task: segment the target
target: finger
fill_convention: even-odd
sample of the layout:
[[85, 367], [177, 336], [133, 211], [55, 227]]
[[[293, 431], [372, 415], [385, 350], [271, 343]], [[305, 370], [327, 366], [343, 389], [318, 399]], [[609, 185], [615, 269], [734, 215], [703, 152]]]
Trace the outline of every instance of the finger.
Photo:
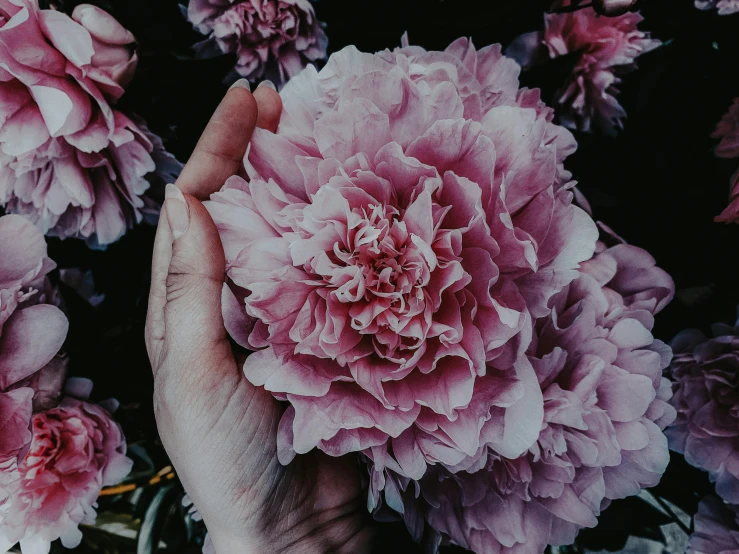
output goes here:
[[253, 95], [257, 102], [258, 106], [258, 110], [257, 127], [267, 130], [274, 133], [278, 127], [282, 110], [282, 101], [280, 96], [273, 84], [269, 81], [263, 81], [257, 88]]
[[161, 209], [153, 251], [151, 284], [147, 309], [145, 336], [148, 355], [153, 367], [157, 367], [160, 362], [160, 349], [165, 336], [164, 315], [164, 307], [166, 303], [166, 281], [172, 256], [172, 235], [166, 215], [166, 211]]
[[225, 330], [221, 308], [221, 294], [225, 277], [225, 258], [217, 228], [204, 206], [192, 196], [183, 194], [174, 186], [168, 186], [164, 209], [171, 239], [171, 253], [166, 273], [157, 272], [159, 283], [161, 311], [160, 325], [164, 348], [159, 361], [166, 359], [167, 363], [155, 364], [155, 372], [185, 370], [178, 373], [177, 378], [197, 380], [202, 388], [220, 383], [224, 377], [238, 376], [238, 371]]
[[213, 193], [219, 190], [228, 178], [238, 173], [248, 145], [257, 122], [258, 108], [255, 98], [249, 91], [248, 81], [241, 79], [228, 92], [211, 119], [177, 182], [178, 187], [185, 193], [202, 200], [206, 199]]
[[[251, 101], [243, 86], [234, 86], [216, 111], [187, 167], [178, 181], [178, 186], [186, 192], [192, 191], [193, 195], [205, 198], [220, 188], [225, 180], [238, 171], [241, 166], [243, 154], [253, 131], [254, 122], [253, 103], [258, 106], [257, 124], [271, 131], [276, 130], [281, 115], [282, 103], [278, 93], [268, 85], [259, 87]], [[173, 238], [165, 208], [161, 214], [155, 242], [152, 271], [152, 280], [148, 308], [146, 338], [150, 358], [153, 362], [159, 355], [158, 348], [164, 340], [165, 330], [164, 310], [167, 300], [166, 282], [172, 259], [172, 246]], [[243, 138], [236, 147], [230, 137]]]

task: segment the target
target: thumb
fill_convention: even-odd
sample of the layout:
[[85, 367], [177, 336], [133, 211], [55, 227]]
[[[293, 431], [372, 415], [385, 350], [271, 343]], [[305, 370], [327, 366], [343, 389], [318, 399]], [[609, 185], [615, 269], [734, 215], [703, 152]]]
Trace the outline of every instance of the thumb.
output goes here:
[[160, 230], [162, 241], [171, 243], [171, 253], [168, 257], [165, 252], [158, 257], [167, 268], [159, 274], [166, 280], [160, 288], [164, 293], [161, 327], [163, 348], [161, 357], [167, 357], [167, 364], [157, 363], [154, 371], [187, 367], [198, 367], [198, 372], [178, 372], [178, 377], [190, 374], [200, 380], [211, 378], [218, 381], [226, 374], [233, 376], [238, 373], [223, 322], [221, 307], [221, 295], [225, 277], [225, 263], [224, 252], [216, 226], [202, 203], [192, 196], [184, 194], [174, 185], [167, 185], [163, 214], [167, 220]]

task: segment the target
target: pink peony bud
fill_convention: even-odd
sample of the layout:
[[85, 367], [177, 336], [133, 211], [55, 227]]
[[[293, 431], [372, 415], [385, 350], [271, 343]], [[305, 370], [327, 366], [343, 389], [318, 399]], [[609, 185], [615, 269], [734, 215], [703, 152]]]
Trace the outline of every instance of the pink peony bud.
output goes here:
[[625, 14], [633, 8], [637, 2], [637, 0], [593, 0], [593, 7], [597, 13], [611, 17], [619, 16]]

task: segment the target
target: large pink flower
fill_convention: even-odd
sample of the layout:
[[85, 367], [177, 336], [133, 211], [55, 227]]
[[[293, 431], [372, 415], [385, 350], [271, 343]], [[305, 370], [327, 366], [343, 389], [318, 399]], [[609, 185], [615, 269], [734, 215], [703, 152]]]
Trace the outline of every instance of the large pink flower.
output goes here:
[[29, 222], [20, 216], [9, 215], [0, 218], [0, 472], [16, 463], [18, 456], [23, 454], [31, 439], [30, 426], [32, 412], [54, 405], [57, 401], [65, 372], [64, 360], [56, 357], [66, 337], [69, 322], [57, 307], [45, 303], [46, 275], [56, 266], [47, 256], [47, 250], [43, 235]]
[[332, 56], [320, 74], [310, 66], [283, 89], [284, 112], [277, 134], [256, 129], [246, 163], [250, 182], [233, 177], [207, 206], [221, 233], [232, 288], [224, 290], [224, 313], [229, 331], [241, 345], [258, 351], [246, 359], [246, 378], [290, 403], [279, 428], [278, 443], [282, 462], [317, 447], [334, 456], [382, 445], [392, 450], [400, 463], [413, 459], [412, 475], [424, 472], [425, 460], [453, 464], [477, 452], [483, 439], [502, 456], [517, 457], [534, 443], [543, 419], [542, 399], [533, 368], [524, 354], [531, 340], [534, 319], [549, 314], [548, 301], [577, 275], [577, 267], [593, 253], [598, 232], [590, 216], [572, 204], [571, 180], [561, 163], [577, 146], [569, 132], [551, 123], [552, 112], [540, 103], [538, 92], [518, 88], [519, 67], [494, 45], [478, 51], [464, 38], [442, 52], [428, 52], [415, 46], [368, 55], [349, 47]]
[[670, 369], [674, 387], [673, 403], [678, 413], [677, 422], [667, 430], [671, 448], [683, 454], [689, 463], [708, 472], [715, 484], [717, 493], [728, 502], [739, 505], [739, 324], [733, 326], [716, 324], [712, 328], [714, 336], [709, 338], [699, 331], [694, 329], [684, 331], [675, 337], [672, 344], [675, 355]]
[[[736, 98], [729, 110], [722, 118], [711, 137], [721, 140], [715, 151], [717, 157], [728, 159], [739, 158], [739, 98]], [[732, 178], [731, 183], [730, 204], [720, 215], [715, 218], [716, 222], [731, 223], [735, 223], [739, 222], [739, 171], [737, 171]]]
[[[567, 55], [577, 55], [573, 71], [556, 95], [559, 119], [567, 127], [589, 132], [596, 128], [613, 135], [622, 126], [626, 113], [616, 98], [621, 74], [636, 68], [635, 58], [661, 45], [658, 40], [651, 39], [649, 34], [638, 29], [638, 24], [644, 19], [637, 13], [628, 13], [615, 17], [600, 16], [593, 8], [588, 7], [569, 13], [545, 13], [545, 31], [524, 34], [513, 42], [506, 52], [526, 68], [549, 58], [553, 59]], [[569, 6], [569, 0], [555, 1], [555, 7]]]
[[669, 302], [675, 290], [671, 279], [644, 250], [622, 243], [606, 250], [601, 244], [598, 255], [584, 265], [580, 276], [551, 300], [552, 314], [538, 320], [528, 354], [544, 399], [544, 420], [535, 443], [517, 459], [506, 459], [483, 443], [483, 452], [455, 466], [436, 464], [419, 480], [412, 479], [404, 465], [395, 462], [384, 447], [373, 447], [368, 455], [371, 470], [370, 508], [378, 507], [384, 491], [384, 502], [402, 514], [414, 537], [453, 543], [480, 553], [539, 554], [548, 544], [563, 545], [572, 543], [579, 529], [596, 525], [599, 513], [611, 500], [636, 494], [643, 488], [657, 484], [669, 461], [667, 442], [661, 430], [675, 418], [675, 412], [667, 402], [671, 394], [669, 382], [661, 376], [670, 359], [670, 348], [652, 337], [653, 316]]
[[694, 532], [690, 537], [686, 554], [732, 554], [739, 551], [739, 517], [736, 506], [726, 505], [719, 499], [713, 496], [709, 496], [700, 501], [697, 513], [694, 518]]
[[119, 239], [126, 230], [141, 220], [145, 202], [142, 197], [150, 186], [144, 176], [156, 169], [151, 154], [153, 146], [145, 131], [110, 104], [121, 96], [135, 69], [134, 37], [107, 13], [90, 5], [79, 5], [71, 18], [60, 11], [39, 8], [36, 0], [0, 0], [0, 201], [8, 211], [28, 216], [45, 232], [58, 237], [84, 237], [94, 244], [104, 245]]
[[252, 81], [270, 79], [280, 85], [297, 74], [308, 64], [326, 58], [327, 38], [320, 23], [316, 18], [311, 0], [190, 0], [187, 12], [188, 18], [197, 30], [210, 38], [195, 46], [201, 56], [212, 56], [214, 48], [223, 53], [235, 53], [237, 57], [236, 73]]
[[[72, 397], [66, 397], [59, 406], [34, 415], [32, 425], [33, 436], [28, 452], [12, 474], [14, 481], [2, 488], [4, 502], [0, 504], [0, 551], [4, 551], [19, 541], [24, 554], [48, 553], [49, 544], [60, 537], [64, 547], [75, 548], [83, 537], [78, 528], [80, 523], [91, 524], [95, 518], [94, 506], [102, 487], [116, 484], [129, 473], [133, 462], [125, 456], [126, 442], [120, 427], [103, 407]], [[76, 387], [80, 380], [70, 380]], [[83, 384], [83, 389], [89, 391], [90, 387]]]

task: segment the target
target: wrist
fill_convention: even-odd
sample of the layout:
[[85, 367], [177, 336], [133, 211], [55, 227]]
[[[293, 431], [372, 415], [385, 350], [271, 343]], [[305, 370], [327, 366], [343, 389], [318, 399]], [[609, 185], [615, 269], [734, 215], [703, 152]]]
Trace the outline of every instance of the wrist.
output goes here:
[[214, 529], [209, 531], [209, 535], [215, 554], [328, 554], [359, 553], [370, 552], [374, 536], [374, 526], [366, 525], [359, 528], [349, 524], [330, 529], [315, 528], [291, 537], [292, 533], [285, 533], [273, 539], [250, 539]]
[[[215, 554], [250, 554], [263, 553], [267, 554], [268, 551], [263, 548], [260, 548], [251, 541], [245, 541], [244, 539], [236, 537], [216, 531], [209, 531], [208, 535], [213, 548], [210, 554], [215, 551]], [[204, 548], [204, 553], [209, 551]]]

